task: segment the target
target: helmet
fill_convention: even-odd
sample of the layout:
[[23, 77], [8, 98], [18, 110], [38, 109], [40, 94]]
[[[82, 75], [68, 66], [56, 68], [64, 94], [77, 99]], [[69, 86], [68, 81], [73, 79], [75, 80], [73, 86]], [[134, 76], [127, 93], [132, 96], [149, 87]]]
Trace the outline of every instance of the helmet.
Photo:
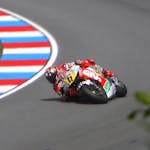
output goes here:
[[49, 82], [53, 84], [54, 82], [55, 84], [57, 71], [56, 67], [51, 66], [53, 67], [48, 68], [45, 73], [46, 78], [50, 81]]
[[96, 64], [94, 59], [90, 58], [87, 59], [88, 61], [91, 65], [95, 65]]

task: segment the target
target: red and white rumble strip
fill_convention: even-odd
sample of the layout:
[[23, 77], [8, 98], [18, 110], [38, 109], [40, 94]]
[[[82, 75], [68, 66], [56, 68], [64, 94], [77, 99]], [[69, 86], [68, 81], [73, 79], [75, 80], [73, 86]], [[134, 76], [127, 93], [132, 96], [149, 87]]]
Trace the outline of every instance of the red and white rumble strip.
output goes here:
[[17, 14], [2, 8], [0, 8], [0, 40], [4, 49], [3, 50], [3, 54], [1, 58], [0, 59], [0, 98], [2, 98], [17, 91], [18, 90], [26, 86], [34, 81], [42, 75], [47, 67], [52, 65], [54, 62], [57, 56], [58, 51], [58, 47], [56, 42], [52, 35], [50, 34], [44, 29], [40, 26], [25, 18]]

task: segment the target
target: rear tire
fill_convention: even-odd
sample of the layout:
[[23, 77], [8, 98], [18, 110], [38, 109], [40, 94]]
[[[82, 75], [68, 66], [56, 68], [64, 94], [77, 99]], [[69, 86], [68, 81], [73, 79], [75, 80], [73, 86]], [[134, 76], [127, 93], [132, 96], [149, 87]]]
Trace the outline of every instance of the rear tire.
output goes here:
[[99, 94], [96, 94], [94, 90], [92, 91], [90, 86], [86, 85], [83, 85], [80, 90], [81, 94], [81, 96], [82, 96], [88, 99], [88, 101], [90, 101], [92, 103], [99, 104], [103, 104], [108, 102], [108, 99], [103, 88], [101, 87], [98, 88], [99, 92], [98, 90]]
[[127, 88], [125, 84], [121, 81], [118, 81], [117, 85], [116, 86], [117, 89], [116, 94], [117, 97], [125, 97], [127, 93]]

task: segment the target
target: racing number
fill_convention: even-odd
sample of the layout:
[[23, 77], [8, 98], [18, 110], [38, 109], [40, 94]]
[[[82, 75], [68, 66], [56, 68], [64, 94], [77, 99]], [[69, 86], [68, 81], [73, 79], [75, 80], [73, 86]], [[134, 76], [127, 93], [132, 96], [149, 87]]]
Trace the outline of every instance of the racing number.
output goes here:
[[73, 80], [71, 75], [70, 73], [67, 77], [69, 83], [73, 82]]
[[70, 72], [69, 72], [65, 80], [66, 83], [70, 85], [74, 82], [76, 76], [75, 75], [73, 71], [72, 71]]

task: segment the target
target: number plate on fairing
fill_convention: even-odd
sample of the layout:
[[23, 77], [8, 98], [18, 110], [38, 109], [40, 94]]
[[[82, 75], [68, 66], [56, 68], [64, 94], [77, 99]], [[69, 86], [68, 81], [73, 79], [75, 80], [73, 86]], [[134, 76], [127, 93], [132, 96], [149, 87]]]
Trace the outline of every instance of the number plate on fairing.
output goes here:
[[66, 81], [64, 82], [68, 85], [74, 84], [73, 83], [75, 80], [80, 67], [76, 65], [72, 66], [72, 68], [67, 72], [67, 76], [64, 81]]
[[67, 76], [65, 80], [65, 83], [69, 85], [71, 85], [74, 81], [76, 77], [75, 73], [72, 71], [70, 71]]

